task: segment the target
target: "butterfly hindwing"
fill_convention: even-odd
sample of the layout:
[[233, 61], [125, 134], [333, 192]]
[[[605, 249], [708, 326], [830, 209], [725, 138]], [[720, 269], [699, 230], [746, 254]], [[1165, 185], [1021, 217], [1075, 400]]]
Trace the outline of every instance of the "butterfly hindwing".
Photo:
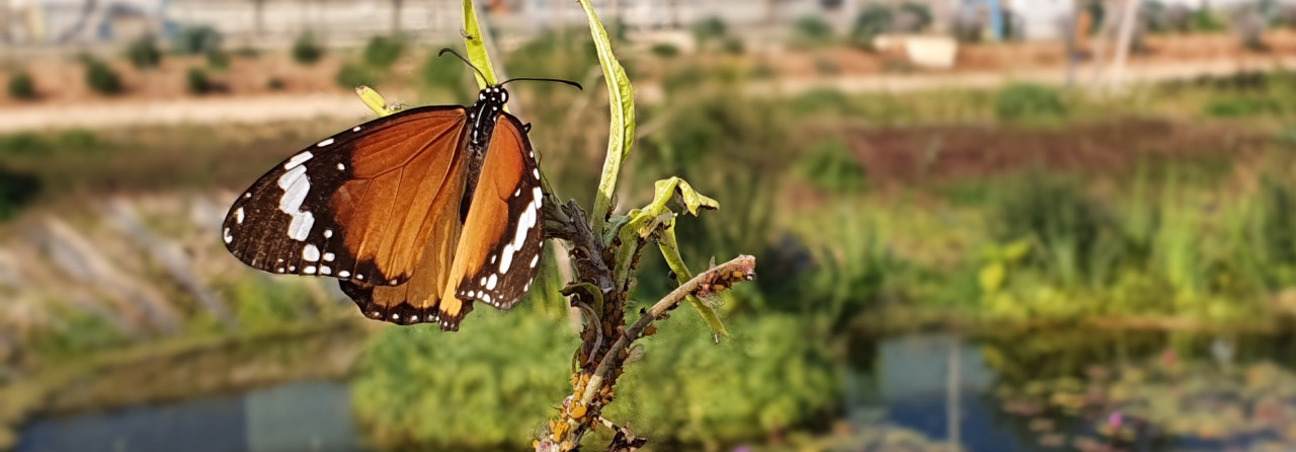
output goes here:
[[[543, 245], [542, 191], [537, 162], [523, 125], [517, 118], [506, 113], [499, 116], [464, 227], [451, 276], [455, 298], [461, 300], [477, 300], [500, 309], [509, 309], [518, 303], [529, 288], [538, 271]], [[443, 302], [441, 317], [463, 317], [453, 309], [460, 304]]]
[[439, 225], [433, 218], [435, 200], [460, 197], [466, 172], [460, 155], [465, 137], [466, 114], [463, 106], [416, 108], [351, 128], [298, 152], [259, 179], [235, 200], [222, 226], [223, 239], [230, 252], [250, 266], [274, 273], [327, 276], [378, 285], [395, 285], [409, 280], [421, 259], [428, 255], [424, 248], [435, 231], [441, 235], [457, 236], [457, 224]]

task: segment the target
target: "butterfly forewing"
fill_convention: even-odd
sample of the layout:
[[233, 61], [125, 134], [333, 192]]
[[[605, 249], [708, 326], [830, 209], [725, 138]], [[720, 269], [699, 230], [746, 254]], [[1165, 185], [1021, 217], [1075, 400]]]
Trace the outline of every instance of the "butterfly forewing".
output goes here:
[[[250, 266], [276, 273], [329, 276], [379, 285], [395, 285], [409, 280], [422, 259], [442, 259], [440, 278], [445, 280], [444, 268], [459, 232], [457, 220], [447, 223], [441, 220], [438, 201], [461, 198], [466, 168], [462, 157], [466, 118], [463, 106], [415, 108], [349, 129], [298, 152], [259, 179], [234, 202], [222, 227], [223, 239], [231, 253]], [[440, 242], [443, 253], [428, 252], [429, 242]]]
[[[452, 279], [455, 298], [478, 300], [500, 309], [509, 309], [518, 303], [529, 288], [538, 271], [543, 244], [542, 192], [537, 161], [523, 126], [517, 118], [503, 113], [496, 126], [470, 208], [451, 274]], [[463, 317], [455, 312], [456, 303], [443, 302], [441, 317]]]

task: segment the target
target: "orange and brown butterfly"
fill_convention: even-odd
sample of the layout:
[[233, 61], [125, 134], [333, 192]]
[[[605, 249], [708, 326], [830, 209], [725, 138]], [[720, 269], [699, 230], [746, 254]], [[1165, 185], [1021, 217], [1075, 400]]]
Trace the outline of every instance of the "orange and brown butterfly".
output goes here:
[[503, 109], [510, 96], [502, 85], [517, 80], [544, 80], [581, 85], [563, 80], [517, 78], [483, 89], [473, 106], [431, 106], [409, 109], [342, 131], [293, 155], [261, 177], [234, 201], [221, 229], [227, 250], [248, 265], [272, 273], [333, 277], [366, 316], [399, 324], [436, 323], [444, 330], [456, 330], [475, 300], [503, 310], [518, 304], [537, 274], [543, 243], [540, 172], [528, 135], [529, 127]]

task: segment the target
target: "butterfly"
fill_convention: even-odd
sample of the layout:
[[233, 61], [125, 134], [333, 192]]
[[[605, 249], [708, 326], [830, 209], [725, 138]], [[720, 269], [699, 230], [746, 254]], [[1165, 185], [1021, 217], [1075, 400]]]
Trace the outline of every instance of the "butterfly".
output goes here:
[[[505, 311], [518, 303], [536, 277], [543, 246], [542, 188], [536, 158], [528, 137], [530, 127], [503, 110], [510, 97], [503, 85], [516, 80], [556, 81], [580, 88], [574, 81], [517, 77], [481, 90], [474, 105], [428, 106], [408, 109], [350, 128], [307, 147], [265, 173], [234, 201], [221, 227], [226, 248], [245, 264], [271, 273], [333, 277], [367, 317], [404, 325], [435, 322], [442, 330], [455, 331], [476, 300]], [[451, 53], [473, 67], [461, 56], [446, 48], [441, 54]]]

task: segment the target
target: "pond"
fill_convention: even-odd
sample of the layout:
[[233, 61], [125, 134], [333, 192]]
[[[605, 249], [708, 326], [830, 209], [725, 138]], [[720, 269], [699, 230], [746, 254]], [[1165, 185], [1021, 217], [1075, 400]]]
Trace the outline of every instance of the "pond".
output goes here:
[[[918, 334], [874, 340], [862, 337], [850, 346], [854, 363], [844, 373], [845, 416], [856, 431], [883, 425], [907, 429], [934, 440], [954, 440], [973, 452], [1055, 451], [1296, 450], [1296, 373], [1288, 367], [1296, 351], [1296, 336], [1288, 334], [1219, 336], [1177, 333], [1096, 333], [1081, 332], [1041, 332], [1028, 337], [983, 335], [972, 338], [948, 334]], [[34, 420], [21, 431], [18, 452], [81, 452], [172, 451], [217, 452], [364, 451], [350, 413], [350, 392], [346, 383], [307, 381], [235, 395]]]

